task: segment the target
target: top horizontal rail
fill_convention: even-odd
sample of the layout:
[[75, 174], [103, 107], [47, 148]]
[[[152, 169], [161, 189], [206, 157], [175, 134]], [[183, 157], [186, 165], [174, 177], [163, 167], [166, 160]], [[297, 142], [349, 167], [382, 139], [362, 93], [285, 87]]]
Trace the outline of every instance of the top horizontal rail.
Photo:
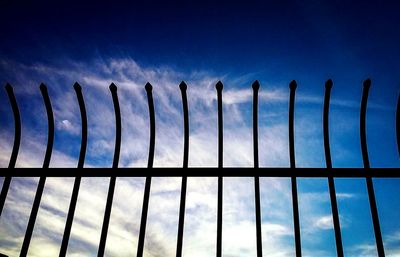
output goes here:
[[255, 169], [254, 168], [234, 167], [219, 168], [213, 167], [192, 167], [190, 168], [99, 168], [85, 168], [81, 169], [71, 168], [51, 168], [47, 169], [37, 168], [16, 168], [14, 169], [0, 168], [0, 176], [25, 177], [37, 177], [41, 176], [52, 177], [142, 177], [181, 177], [185, 176], [192, 177], [216, 177], [220, 176], [227, 177], [252, 177], [256, 176], [265, 177], [311, 177], [322, 178], [331, 177], [354, 178], [364, 178], [368, 177], [381, 178], [400, 178], [400, 168], [333, 168], [329, 169], [325, 168], [293, 168], [267, 167]]

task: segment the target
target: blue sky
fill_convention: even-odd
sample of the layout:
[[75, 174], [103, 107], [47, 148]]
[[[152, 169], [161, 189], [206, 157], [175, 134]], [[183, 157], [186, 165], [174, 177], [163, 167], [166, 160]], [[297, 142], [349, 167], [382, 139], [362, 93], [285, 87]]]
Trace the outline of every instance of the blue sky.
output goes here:
[[[400, 162], [395, 139], [395, 108], [399, 91], [400, 21], [398, 4], [380, 1], [324, 2], [279, 1], [266, 3], [255, 1], [244, 3], [201, 1], [118, 3], [76, 3], [69, 1], [25, 3], [15, 1], [0, 3], [0, 84], [13, 84], [22, 115], [22, 141], [17, 167], [40, 167], [44, 156], [47, 132], [45, 111], [38, 86], [43, 81], [48, 87], [55, 114], [56, 132], [51, 167], [76, 167], [79, 152], [80, 122], [78, 104], [72, 86], [76, 80], [82, 85], [88, 113], [89, 137], [86, 167], [111, 167], [114, 145], [113, 108], [108, 86], [112, 81], [117, 84], [122, 114], [122, 144], [120, 166], [129, 167], [146, 166], [148, 149], [148, 124], [147, 103], [144, 86], [147, 81], [153, 83], [157, 126], [155, 166], [182, 166], [182, 112], [178, 84], [183, 80], [187, 81], [191, 133], [189, 166], [217, 166], [217, 123], [215, 83], [220, 79], [224, 84], [224, 165], [252, 167], [251, 83], [257, 79], [261, 82], [259, 114], [260, 167], [289, 167], [287, 128], [289, 82], [294, 78], [298, 82], [295, 116], [296, 162], [299, 167], [325, 167], [322, 134], [322, 111], [325, 80], [332, 78], [334, 82], [331, 101], [330, 132], [333, 167], [362, 167], [359, 139], [359, 110], [363, 79], [372, 78], [367, 115], [367, 137], [371, 167], [400, 167]], [[336, 256], [327, 183], [327, 179], [298, 179], [302, 243], [305, 256]], [[226, 178], [224, 192], [224, 256], [256, 256], [253, 179], [249, 178]], [[365, 182], [361, 179], [336, 179], [345, 256], [376, 256], [373, 233]], [[294, 247], [290, 185], [288, 179], [261, 178], [261, 189], [264, 253], [269, 256], [294, 256]], [[184, 242], [184, 256], [211, 256], [215, 250], [216, 214], [216, 180], [212, 178], [189, 179]], [[175, 250], [180, 188], [180, 178], [156, 178], [152, 186], [148, 230], [145, 248], [146, 256], [174, 256]], [[106, 252], [106, 256], [135, 256], [144, 182], [142, 178], [118, 179]], [[108, 178], [85, 178], [82, 185], [68, 252], [68, 256], [96, 256], [108, 184]], [[47, 182], [29, 254], [33, 256], [54, 256], [58, 252], [73, 182], [71, 178], [52, 178]], [[0, 223], [0, 252], [18, 256], [37, 182], [37, 178], [21, 178], [13, 180]], [[400, 202], [396, 197], [400, 192], [398, 179], [375, 179], [375, 188], [387, 256], [400, 256], [400, 225], [398, 221]], [[12, 146], [13, 122], [6, 93], [4, 89], [0, 93], [0, 166], [7, 167]]]

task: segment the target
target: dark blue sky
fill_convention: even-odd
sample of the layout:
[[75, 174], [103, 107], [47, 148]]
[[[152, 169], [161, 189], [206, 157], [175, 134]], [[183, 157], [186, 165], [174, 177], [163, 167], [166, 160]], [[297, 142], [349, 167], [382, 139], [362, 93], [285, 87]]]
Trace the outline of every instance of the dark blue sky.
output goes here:
[[19, 3], [19, 1], [2, 1], [0, 10], [1, 55], [31, 62], [62, 56], [85, 59], [97, 54], [106, 55], [129, 55], [146, 64], [164, 64], [175, 65], [183, 69], [192, 68], [206, 68], [221, 72], [233, 72], [244, 73], [271, 70], [279, 77], [280, 73], [297, 75], [301, 74], [348, 76], [352, 74], [388, 77], [398, 76], [400, 51], [398, 46], [400, 38], [400, 28], [399, 5], [393, 2], [377, 1], [311, 1], [307, 3], [300, 1], [272, 1], [265, 3], [258, 1], [243, 2], [227, 1], [144, 1], [129, 3], [73, 3], [69, 1]]

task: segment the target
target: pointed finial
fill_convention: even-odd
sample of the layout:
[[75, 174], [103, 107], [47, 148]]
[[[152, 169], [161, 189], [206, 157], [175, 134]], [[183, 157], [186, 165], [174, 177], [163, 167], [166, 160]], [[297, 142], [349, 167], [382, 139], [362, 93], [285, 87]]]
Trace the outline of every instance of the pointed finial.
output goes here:
[[81, 90], [82, 88], [78, 82], [75, 82], [73, 86], [75, 90]]
[[289, 86], [291, 90], [295, 90], [297, 88], [297, 84], [295, 80], [292, 80], [289, 85]]
[[187, 89], [187, 85], [183, 80], [179, 85], [180, 90], [182, 91], [186, 91]]
[[254, 91], [258, 91], [260, 87], [259, 81], [257, 80], [253, 82], [252, 87]]
[[370, 78], [367, 78], [363, 83], [364, 88], [369, 89], [370, 88], [371, 84], [372, 83]]
[[153, 87], [152, 86], [148, 81], [145, 86], [145, 90], [148, 92], [151, 92]]
[[327, 89], [331, 89], [333, 86], [333, 81], [330, 79], [328, 79], [325, 83], [325, 88]]
[[12, 84], [6, 83], [5, 89], [7, 90], [5, 91], [10, 91], [11, 90], [12, 92], [13, 89], [11, 85]]
[[117, 91], [117, 86], [112, 82], [109, 87], [110, 91], [115, 92]]
[[223, 89], [223, 85], [221, 81], [218, 81], [215, 87], [216, 87], [217, 91], [222, 91]]
[[42, 92], [46, 92], [47, 90], [47, 88], [45, 84], [43, 83], [41, 83], [39, 87]]

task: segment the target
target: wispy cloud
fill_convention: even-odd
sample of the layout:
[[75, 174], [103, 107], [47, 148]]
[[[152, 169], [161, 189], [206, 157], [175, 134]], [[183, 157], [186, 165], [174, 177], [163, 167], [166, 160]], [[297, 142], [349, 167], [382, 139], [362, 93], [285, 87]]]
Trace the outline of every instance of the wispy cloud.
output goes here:
[[[120, 167], [145, 167], [147, 162], [149, 130], [147, 100], [143, 86], [148, 80], [153, 84], [156, 114], [156, 141], [155, 166], [165, 166], [178, 167], [182, 165], [183, 137], [182, 110], [178, 84], [183, 78], [189, 84], [188, 92], [190, 120], [190, 143], [189, 166], [217, 166], [217, 123], [215, 82], [222, 78], [231, 81], [237, 80], [226, 75], [220, 76], [204, 71], [182, 72], [166, 67], [143, 67], [132, 59], [109, 59], [95, 59], [87, 63], [67, 61], [64, 68], [41, 64], [28, 65], [2, 60], [0, 64], [3, 71], [14, 85], [17, 99], [20, 103], [23, 122], [23, 137], [20, 154], [17, 161], [17, 167], [41, 167], [44, 155], [46, 140], [45, 112], [37, 86], [42, 78], [46, 79], [55, 114], [56, 128], [55, 146], [51, 163], [52, 167], [76, 167], [80, 141], [80, 117], [76, 97], [71, 86], [77, 79], [82, 85], [88, 114], [89, 130], [88, 151], [85, 166], [110, 167], [114, 148], [114, 114], [108, 86], [112, 81], [117, 84], [122, 116], [122, 141]], [[226, 256], [255, 256], [254, 182], [252, 178], [225, 178], [224, 199], [224, 224], [223, 251]], [[216, 178], [189, 178], [187, 200], [183, 250], [185, 256], [210, 256], [215, 254], [216, 212]], [[261, 178], [263, 251], [269, 256], [294, 256], [294, 249], [290, 185], [287, 179]], [[149, 215], [145, 249], [145, 256], [174, 256], [175, 252], [181, 178], [154, 178], [151, 191]], [[106, 250], [107, 256], [130, 256], [135, 254], [137, 243], [144, 183], [144, 178], [118, 178]], [[252, 89], [230, 86], [228, 82], [223, 94], [224, 104], [224, 166], [253, 166], [251, 115]], [[29, 252], [31, 256], [55, 256], [59, 250], [73, 182], [71, 178], [49, 178], [47, 182]], [[108, 178], [85, 178], [82, 183], [68, 251], [68, 256], [96, 256], [108, 184]], [[260, 117], [269, 117], [260, 121], [260, 166], [288, 167], [287, 110], [288, 90], [272, 86], [266, 90], [260, 90], [260, 106]], [[36, 178], [14, 179], [0, 224], [0, 251], [11, 256], [18, 256], [37, 182]], [[329, 196], [327, 192], [307, 192], [299, 192], [303, 239], [306, 244], [319, 236], [333, 233], [329, 208]], [[316, 145], [322, 146], [322, 141], [315, 132], [308, 129], [310, 121], [307, 116], [296, 123], [296, 136], [307, 151], [298, 151], [298, 161], [309, 165], [321, 162], [320, 158], [312, 155]], [[8, 117], [5, 127], [1, 129], [0, 152], [0, 166], [6, 167], [12, 146], [12, 117]], [[315, 256], [330, 255], [329, 251], [315, 245], [307, 251]], [[320, 103], [320, 98], [302, 95], [297, 99], [303, 103]], [[353, 199], [355, 194], [338, 192], [338, 199]]]
[[[18, 101], [24, 104], [21, 109], [23, 120], [23, 143], [20, 154], [28, 156], [31, 148], [24, 141], [36, 142], [40, 150], [32, 152], [29, 161], [25, 158], [24, 165], [18, 158], [17, 165], [22, 166], [37, 166], [45, 147], [46, 139], [45, 111], [37, 86], [45, 77], [54, 109], [56, 125], [56, 133], [55, 150], [63, 153], [73, 159], [77, 159], [80, 140], [80, 117], [76, 97], [72, 89], [73, 81], [82, 83], [89, 124], [89, 141], [86, 165], [93, 166], [110, 166], [114, 140], [114, 117], [111, 97], [107, 86], [112, 82], [117, 83], [122, 115], [122, 145], [120, 166], [145, 166], [148, 149], [148, 119], [147, 100], [143, 86], [148, 81], [154, 85], [154, 93], [156, 113], [156, 147], [155, 166], [180, 166], [183, 146], [182, 138], [183, 132], [181, 102], [178, 84], [183, 79], [189, 84], [188, 92], [190, 120], [190, 166], [216, 166], [217, 120], [215, 83], [222, 78], [227, 81], [223, 94], [224, 108], [225, 166], [251, 166], [251, 114], [252, 91], [249, 84], [247, 88], [236, 86], [238, 78], [201, 71], [181, 72], [165, 66], [157, 67], [143, 67], [130, 58], [100, 58], [85, 62], [65, 60], [63, 68], [56, 65], [35, 64], [27, 65], [4, 59], [0, 62], [2, 73], [14, 85]], [[260, 150], [267, 149], [260, 156], [260, 163], [265, 166], [288, 166], [287, 131], [287, 121], [281, 117], [287, 115], [288, 91], [286, 87], [268, 84], [268, 88], [260, 90]], [[300, 116], [296, 123], [296, 139], [299, 143], [301, 151], [297, 151], [297, 161], [307, 166], [321, 166], [321, 158], [312, 152], [322, 148], [322, 137], [318, 136], [319, 131], [309, 132], [310, 123], [318, 120]], [[7, 129], [3, 131], [6, 139], [1, 166], [6, 166], [6, 156], [12, 146], [12, 120], [8, 115]], [[299, 92], [296, 101], [307, 104], [314, 103], [322, 104], [322, 96], [309, 95]], [[53, 159], [50, 166], [65, 166]], [[332, 103], [348, 107], [353, 104], [339, 104], [333, 98]], [[338, 155], [337, 159], [345, 157]]]

